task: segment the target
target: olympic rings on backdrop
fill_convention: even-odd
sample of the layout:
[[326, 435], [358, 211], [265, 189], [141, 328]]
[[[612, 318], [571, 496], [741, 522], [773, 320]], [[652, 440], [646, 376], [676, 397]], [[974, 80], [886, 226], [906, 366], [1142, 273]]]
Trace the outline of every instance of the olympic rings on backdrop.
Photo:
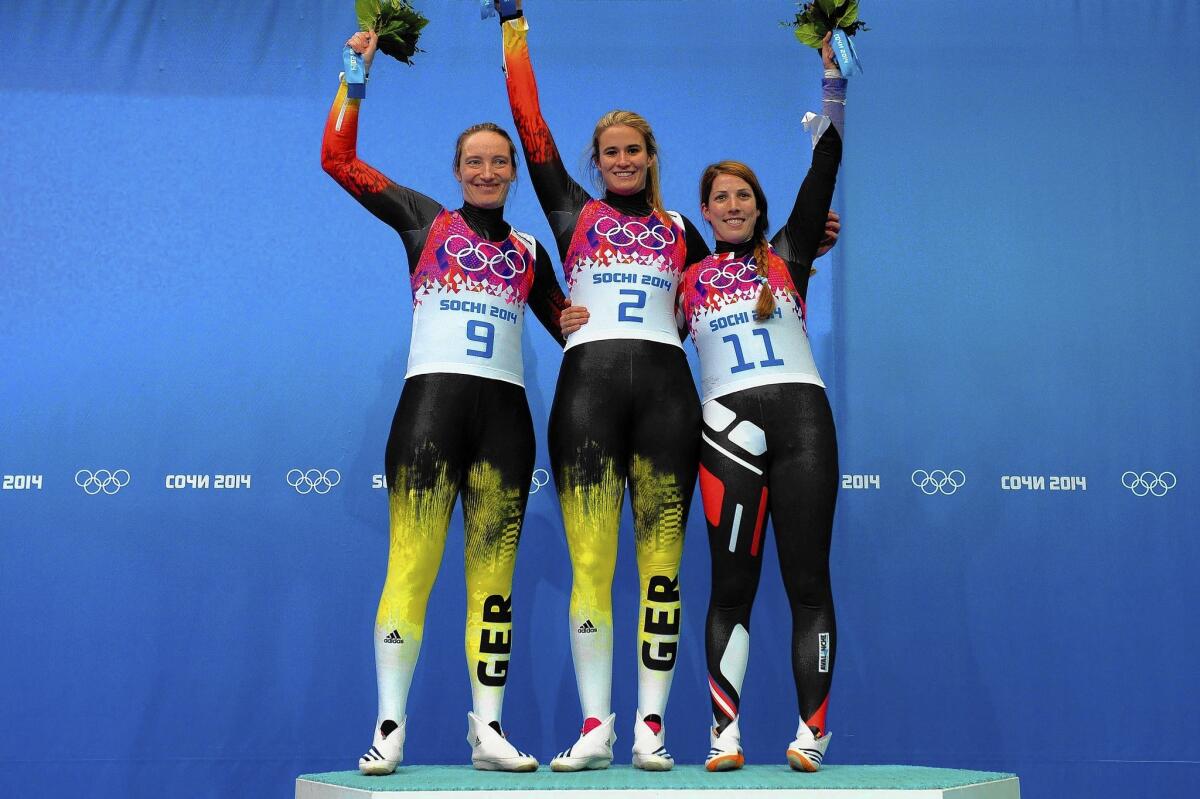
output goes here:
[[[701, 271], [698, 277], [700, 283], [720, 291], [727, 289], [738, 283], [754, 281], [758, 279], [757, 268], [752, 259], [748, 261], [734, 261], [718, 266], [710, 266]], [[729, 267], [738, 267], [731, 271]]]
[[661, 250], [676, 241], [676, 234], [673, 229], [656, 222], [651, 227], [636, 219], [623, 223], [618, 219], [605, 215], [598, 219], [593, 228], [597, 234], [603, 237], [614, 247], [628, 247], [635, 243], [651, 250]]
[[129, 471], [122, 469], [112, 471], [105, 469], [100, 469], [93, 472], [87, 469], [81, 469], [76, 472], [74, 479], [77, 485], [90, 495], [94, 495], [103, 492], [110, 495], [115, 494], [122, 488], [130, 482], [131, 478]]
[[304, 471], [293, 469], [287, 473], [286, 479], [288, 484], [301, 494], [306, 494], [313, 492], [320, 494], [327, 494], [332, 488], [340, 483], [341, 476], [337, 469], [328, 469], [323, 472], [318, 469], [311, 469]]
[[469, 272], [480, 272], [487, 267], [496, 278], [508, 280], [526, 271], [527, 265], [520, 252], [513, 248], [502, 249], [494, 244], [486, 241], [477, 243], [462, 235], [455, 234], [448, 237], [444, 245], [445, 252], [456, 261], [461, 268]]
[[1171, 471], [1165, 471], [1160, 474], [1148, 471], [1139, 474], [1132, 471], [1125, 471], [1121, 478], [1122, 485], [1128, 489], [1136, 496], [1140, 497], [1149, 494], [1158, 497], [1164, 496], [1168, 491], [1177, 485], [1177, 477]]
[[529, 493], [532, 494], [537, 493], [540, 489], [544, 487], [549, 483], [550, 477], [549, 472], [543, 468], [536, 468], [532, 474], [530, 490]]
[[940, 492], [944, 495], [951, 495], [965, 484], [966, 480], [965, 472], [957, 469], [947, 472], [939, 469], [928, 472], [918, 469], [912, 473], [911, 479], [913, 484], [929, 496]]

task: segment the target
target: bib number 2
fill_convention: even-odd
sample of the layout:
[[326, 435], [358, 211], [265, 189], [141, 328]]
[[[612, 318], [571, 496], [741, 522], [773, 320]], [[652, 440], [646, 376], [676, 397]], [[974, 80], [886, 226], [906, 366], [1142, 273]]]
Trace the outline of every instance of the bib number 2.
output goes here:
[[618, 306], [618, 321], [640, 323], [644, 322], [644, 317], [632, 314], [631, 311], [644, 309], [647, 301], [647, 295], [644, 290], [632, 289], [621, 289], [618, 293], [622, 296], [630, 296], [634, 299], [620, 302]]

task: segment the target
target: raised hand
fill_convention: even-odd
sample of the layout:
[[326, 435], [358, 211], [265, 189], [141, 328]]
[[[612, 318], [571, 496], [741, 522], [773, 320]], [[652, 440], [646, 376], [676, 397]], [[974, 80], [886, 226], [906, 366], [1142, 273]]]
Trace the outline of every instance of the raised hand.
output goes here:
[[361, 56], [363, 63], [364, 71], [369, 73], [373, 59], [378, 48], [378, 37], [374, 30], [357, 32], [347, 40], [345, 44]]
[[825, 34], [821, 44], [820, 53], [823, 63], [825, 69], [839, 69], [834, 53], [831, 42], [832, 38], [832, 31]]

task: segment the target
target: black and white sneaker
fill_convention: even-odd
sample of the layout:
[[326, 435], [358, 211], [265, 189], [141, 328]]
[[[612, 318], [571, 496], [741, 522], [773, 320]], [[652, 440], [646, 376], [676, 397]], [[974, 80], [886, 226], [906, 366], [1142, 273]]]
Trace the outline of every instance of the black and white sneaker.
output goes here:
[[489, 771], [520, 772], [532, 772], [538, 768], [538, 761], [532, 756], [517, 750], [505, 737], [498, 722], [485, 722], [473, 713], [469, 712], [467, 740], [472, 747], [472, 762], [475, 769]]
[[375, 731], [372, 747], [359, 759], [359, 769], [362, 774], [376, 776], [391, 774], [402, 761], [405, 736], [406, 719], [402, 719], [399, 724], [392, 720], [384, 720]]

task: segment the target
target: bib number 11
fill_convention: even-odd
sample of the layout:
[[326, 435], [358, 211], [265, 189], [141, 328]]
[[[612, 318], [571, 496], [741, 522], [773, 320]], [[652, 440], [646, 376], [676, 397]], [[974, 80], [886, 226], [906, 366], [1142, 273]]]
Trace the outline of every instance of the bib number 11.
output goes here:
[[760, 367], [766, 367], [783, 366], [785, 362], [775, 355], [770, 337], [769, 330], [765, 328], [757, 328], [752, 331], [753, 335], [762, 339], [762, 345], [767, 357], [756, 364], [746, 360], [740, 337], [736, 334], [731, 334], [723, 337], [722, 341], [732, 344], [736, 363], [729, 371], [734, 374]]

